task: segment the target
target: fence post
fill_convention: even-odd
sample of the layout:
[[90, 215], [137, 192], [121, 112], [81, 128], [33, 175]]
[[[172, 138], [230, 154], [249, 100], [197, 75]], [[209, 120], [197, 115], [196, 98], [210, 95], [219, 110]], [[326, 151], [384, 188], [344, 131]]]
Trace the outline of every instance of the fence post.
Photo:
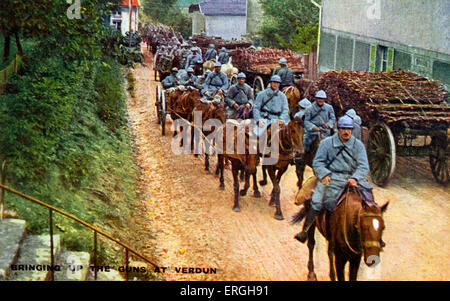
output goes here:
[[94, 279], [97, 280], [97, 231], [94, 230]]

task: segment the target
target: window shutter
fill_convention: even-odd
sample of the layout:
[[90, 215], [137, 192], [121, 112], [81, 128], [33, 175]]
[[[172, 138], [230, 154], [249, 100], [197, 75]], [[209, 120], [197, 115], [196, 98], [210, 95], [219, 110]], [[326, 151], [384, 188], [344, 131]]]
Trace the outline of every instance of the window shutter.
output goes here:
[[394, 58], [394, 49], [392, 48], [388, 48], [387, 51], [387, 56], [386, 71], [391, 71], [393, 70]]
[[376, 68], [376, 64], [377, 50], [377, 44], [372, 44], [370, 45], [369, 62], [369, 72], [375, 72]]

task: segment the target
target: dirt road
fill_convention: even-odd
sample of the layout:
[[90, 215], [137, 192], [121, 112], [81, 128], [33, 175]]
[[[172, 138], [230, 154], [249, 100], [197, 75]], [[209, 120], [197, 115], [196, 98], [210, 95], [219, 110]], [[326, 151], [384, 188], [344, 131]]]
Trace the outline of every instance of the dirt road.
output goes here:
[[[281, 201], [285, 220], [279, 221], [273, 218], [274, 208], [268, 206], [271, 184], [264, 187], [261, 198], [253, 198], [251, 187], [248, 196], [241, 198], [241, 213], [232, 212], [232, 186], [231, 171], [226, 171], [226, 190], [218, 190], [219, 181], [213, 174], [205, 174], [203, 167], [203, 158], [185, 154], [176, 155], [171, 152], [172, 135], [162, 136], [156, 117], [155, 106], [155, 85], [150, 58], [146, 58], [146, 67], [138, 65], [134, 71], [136, 82], [136, 100], [128, 102], [128, 112], [135, 145], [137, 160], [142, 172], [141, 184], [144, 195], [141, 209], [147, 211], [148, 217], [145, 227], [150, 237], [140, 237], [146, 244], [155, 246], [149, 256], [165, 267], [172, 267], [173, 271], [162, 274], [166, 280], [265, 280], [269, 281], [288, 280], [307, 280], [308, 248], [293, 239], [300, 226], [292, 226], [288, 220], [298, 209], [293, 202], [296, 191], [296, 177], [294, 167], [290, 167], [281, 182]], [[381, 263], [374, 270], [361, 265], [359, 280], [450, 280], [450, 222], [450, 189], [437, 184], [433, 179], [426, 160], [400, 158], [397, 163], [397, 169], [393, 178], [385, 188], [375, 187], [374, 192], [379, 204], [390, 202], [385, 218], [386, 228], [383, 238], [387, 244], [381, 256]], [[316, 230], [315, 268], [318, 280], [328, 280], [328, 260], [325, 241]], [[217, 268], [217, 274], [198, 273], [194, 274], [177, 273], [174, 269], [183, 267], [204, 268]], [[214, 168], [216, 161], [213, 157], [210, 164]], [[169, 117], [166, 125], [170, 130], [171, 123]], [[312, 173], [308, 168], [306, 176]]]

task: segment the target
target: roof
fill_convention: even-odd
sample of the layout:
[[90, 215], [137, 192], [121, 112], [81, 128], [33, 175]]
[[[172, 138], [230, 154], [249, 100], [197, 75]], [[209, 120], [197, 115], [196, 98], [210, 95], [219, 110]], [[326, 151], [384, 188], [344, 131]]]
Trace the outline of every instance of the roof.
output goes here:
[[[129, 6], [129, 0], [122, 0], [120, 4], [120, 6]], [[134, 7], [138, 6], [137, 7], [141, 6], [139, 4], [139, 1], [137, 0], [132, 0], [132, 6]]]
[[193, 12], [190, 10], [196, 10], [198, 6], [202, 14], [206, 16], [216, 16], [220, 15], [237, 16], [247, 16], [247, 0], [205, 0], [197, 4], [192, 4], [189, 9], [189, 12]]

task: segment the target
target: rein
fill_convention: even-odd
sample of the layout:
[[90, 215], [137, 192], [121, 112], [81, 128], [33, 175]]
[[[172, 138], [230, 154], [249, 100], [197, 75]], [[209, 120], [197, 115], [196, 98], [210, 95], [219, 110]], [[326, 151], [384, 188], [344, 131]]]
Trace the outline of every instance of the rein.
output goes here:
[[[362, 237], [360, 227], [359, 228], [361, 217], [370, 217], [379, 218], [380, 216], [379, 214], [367, 213], [361, 213], [361, 208], [358, 209], [357, 221], [357, 225], [356, 227], [359, 238], [359, 242], [360, 246], [365, 248], [372, 247], [376, 247], [380, 248], [381, 246], [379, 241], [364, 241], [364, 243], [362, 243]], [[362, 251], [358, 251], [353, 249], [350, 244], [348, 239], [347, 226], [347, 206], [348, 200], [349, 190], [347, 187], [347, 191], [345, 195], [345, 201], [344, 216], [343, 231], [344, 241], [346, 245], [354, 254], [359, 255], [363, 252]]]

